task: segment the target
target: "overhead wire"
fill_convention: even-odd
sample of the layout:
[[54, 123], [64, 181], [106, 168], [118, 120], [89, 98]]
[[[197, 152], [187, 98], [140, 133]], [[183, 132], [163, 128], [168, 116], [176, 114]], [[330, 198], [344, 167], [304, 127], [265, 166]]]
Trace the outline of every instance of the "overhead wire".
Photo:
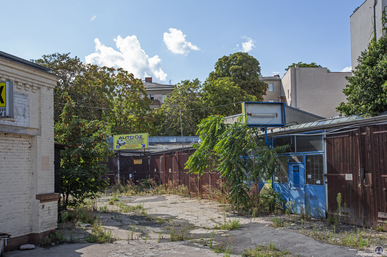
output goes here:
[[[167, 107], [179, 110], [180, 108], [182, 112], [183, 111], [188, 111], [195, 110], [208, 109], [220, 107], [242, 103], [244, 101], [241, 101], [237, 102], [221, 105], [206, 107], [196, 108], [186, 109], [182, 109], [179, 107], [165, 106]], [[83, 108], [89, 108], [105, 110], [112, 110], [115, 108], [99, 107], [88, 106], [84, 105], [74, 104], [76, 106]], [[132, 111], [136, 111], [138, 110], [126, 109], [117, 109], [120, 110]], [[61, 105], [67, 105], [64, 103], [55, 103]], [[158, 109], [152, 109], [149, 111], [155, 111]]]

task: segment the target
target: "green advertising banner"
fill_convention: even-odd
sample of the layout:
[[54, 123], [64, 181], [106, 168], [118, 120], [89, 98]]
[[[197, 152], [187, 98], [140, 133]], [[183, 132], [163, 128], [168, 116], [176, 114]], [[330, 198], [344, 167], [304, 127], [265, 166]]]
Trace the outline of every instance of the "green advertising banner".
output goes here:
[[113, 149], [115, 150], [119, 150], [140, 149], [144, 149], [148, 148], [148, 133], [135, 133], [137, 134], [133, 134], [115, 135], [113, 137]]

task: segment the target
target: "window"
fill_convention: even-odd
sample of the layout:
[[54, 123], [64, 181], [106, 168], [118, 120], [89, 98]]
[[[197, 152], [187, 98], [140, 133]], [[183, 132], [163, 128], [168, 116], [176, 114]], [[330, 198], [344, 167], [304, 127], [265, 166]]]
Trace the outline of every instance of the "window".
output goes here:
[[162, 95], [162, 102], [163, 104], [167, 96], [166, 95]]
[[290, 158], [289, 159], [288, 162], [291, 163], [302, 163], [303, 161], [303, 155], [292, 155], [288, 157]]
[[296, 136], [296, 144], [297, 152], [305, 152], [316, 151], [320, 151], [324, 150], [321, 148], [323, 147], [322, 142], [322, 136]]
[[149, 99], [152, 100], [154, 100], [154, 95], [153, 97], [150, 93], [149, 95]]
[[278, 164], [276, 169], [274, 172], [274, 181], [278, 183], [288, 183], [287, 168], [287, 157], [285, 156], [280, 156], [278, 159]]
[[269, 102], [274, 102], [274, 100], [269, 100]]
[[323, 185], [323, 155], [307, 155], [306, 158], [306, 182], [307, 184], [318, 185]]
[[269, 92], [273, 92], [274, 90], [274, 84], [272, 83], [270, 83], [269, 86], [268, 90], [269, 88]]
[[284, 137], [275, 138], [274, 137], [273, 142], [274, 147], [280, 146], [289, 145], [289, 146], [285, 152], [295, 152], [294, 136], [286, 136]]

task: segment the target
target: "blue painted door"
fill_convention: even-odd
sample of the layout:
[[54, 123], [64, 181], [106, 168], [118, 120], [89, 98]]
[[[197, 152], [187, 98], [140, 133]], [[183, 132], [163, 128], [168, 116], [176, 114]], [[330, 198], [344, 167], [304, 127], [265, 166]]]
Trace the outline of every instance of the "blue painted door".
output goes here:
[[288, 167], [289, 189], [289, 194], [290, 192], [289, 201], [293, 201], [294, 205], [293, 208], [293, 212], [300, 214], [304, 212], [305, 212], [305, 167], [304, 163], [288, 163]]

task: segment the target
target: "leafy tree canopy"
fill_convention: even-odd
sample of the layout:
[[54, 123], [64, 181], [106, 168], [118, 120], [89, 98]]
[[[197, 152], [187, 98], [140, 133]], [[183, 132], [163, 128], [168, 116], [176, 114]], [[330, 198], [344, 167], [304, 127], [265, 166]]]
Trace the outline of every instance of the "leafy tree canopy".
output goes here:
[[[52, 69], [52, 73], [58, 75], [61, 79], [58, 81], [57, 86], [54, 90], [54, 119], [56, 122], [61, 120], [60, 116], [66, 102], [63, 97], [66, 92], [78, 106], [74, 111], [77, 116], [84, 119], [93, 120], [101, 120], [102, 112], [102, 108], [112, 108], [111, 100], [112, 98], [113, 88], [109, 85], [104, 86], [98, 85], [94, 85], [89, 83], [92, 79], [93, 74], [97, 74], [102, 71], [99, 66], [82, 63], [78, 57], [71, 58], [69, 53], [63, 54], [57, 53], [47, 55], [43, 55], [41, 59], [35, 60], [31, 60], [36, 63], [49, 68]], [[91, 108], [79, 107], [81, 106], [86, 106], [99, 107], [97, 108]]]
[[[290, 69], [288, 68], [295, 67], [297, 64], [300, 67], [314, 67], [321, 68], [322, 66], [315, 63], [316, 62], [308, 63], [299, 62], [297, 63], [293, 63], [286, 68], [285, 70], [287, 71]], [[328, 68], [328, 72], [330, 71]]]
[[157, 125], [160, 122], [158, 118], [160, 113], [156, 111], [150, 111], [149, 105], [151, 101], [147, 96], [145, 89], [140, 79], [135, 79], [132, 74], [122, 69], [117, 69], [82, 63], [78, 57], [71, 58], [69, 53], [63, 54], [56, 53], [49, 55], [45, 55], [40, 59], [34, 61], [34, 62], [52, 69], [53, 73], [61, 77], [54, 92], [54, 119], [56, 123], [61, 121], [60, 115], [66, 103], [64, 96], [68, 95], [76, 105], [73, 111], [76, 116], [82, 119], [103, 121], [105, 125], [110, 128], [112, 134], [147, 132], [153, 135], [156, 133]]
[[201, 83], [197, 78], [193, 80], [184, 80], [175, 85], [173, 92], [167, 96], [161, 108], [165, 120], [161, 134], [169, 136], [174, 136], [181, 135], [180, 122], [180, 109], [181, 111], [183, 132], [185, 136], [195, 135], [197, 128], [197, 124], [199, 124], [201, 119], [204, 118], [204, 113], [202, 103], [202, 91], [203, 87]]
[[242, 113], [241, 104], [236, 102], [249, 101], [256, 101], [257, 97], [253, 95], [249, 95], [246, 91], [242, 90], [230, 77], [226, 77], [213, 80], [207, 80], [204, 86], [203, 91], [203, 96], [202, 98], [203, 106], [207, 107], [206, 112], [206, 116], [211, 115], [219, 115], [228, 116], [237, 114]]
[[378, 41], [372, 40], [369, 45], [367, 50], [361, 53], [358, 59], [358, 65], [353, 72], [353, 76], [347, 78], [349, 83], [343, 91], [347, 98], [347, 103], [342, 102], [336, 109], [338, 111], [346, 115], [361, 114], [366, 114], [374, 116], [379, 114], [379, 113], [387, 110], [387, 37], [381, 37]]
[[63, 196], [63, 206], [65, 210], [69, 202], [69, 195], [73, 196], [76, 202], [82, 201], [85, 197], [93, 197], [98, 192], [108, 186], [108, 182], [100, 177], [108, 174], [108, 167], [100, 162], [106, 162], [108, 157], [113, 156], [113, 151], [109, 150], [109, 146], [106, 140], [108, 134], [105, 127], [101, 122], [95, 121], [89, 121], [81, 119], [74, 115], [75, 109], [75, 104], [69, 96], [64, 96], [67, 102], [60, 117], [62, 121], [55, 123], [55, 141], [65, 145], [65, 149], [61, 151], [61, 189]]
[[257, 59], [251, 56], [247, 53], [242, 52], [238, 52], [228, 56], [224, 56], [217, 61], [215, 65], [215, 71], [211, 72], [208, 79], [209, 81], [227, 77], [238, 86], [248, 94], [255, 96], [258, 101], [262, 101], [263, 99], [262, 95], [266, 93], [268, 86], [264, 81], [260, 81], [261, 71], [260, 64]]

